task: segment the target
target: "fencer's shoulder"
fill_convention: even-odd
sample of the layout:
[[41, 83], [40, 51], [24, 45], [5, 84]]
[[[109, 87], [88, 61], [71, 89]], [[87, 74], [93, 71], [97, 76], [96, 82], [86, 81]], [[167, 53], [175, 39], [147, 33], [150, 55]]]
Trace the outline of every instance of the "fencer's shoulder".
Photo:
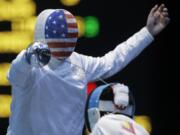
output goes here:
[[83, 63], [83, 58], [82, 54], [76, 53], [78, 52], [73, 52], [69, 58], [68, 57], [69, 61], [72, 61], [70, 62], [78, 65], [82, 65]]
[[73, 52], [70, 57], [71, 58], [79, 59], [83, 57], [88, 57], [85, 55], [81, 54], [77, 52]]
[[80, 54], [76, 52], [72, 52], [71, 57], [70, 55], [70, 59], [78, 59], [76, 58], [80, 57], [81, 54]]
[[101, 118], [102, 120], [102, 121], [106, 120], [117, 121], [115, 120], [121, 121], [125, 121], [123, 120], [132, 122], [134, 121], [130, 118], [124, 115], [118, 114], [109, 114], [107, 115], [106, 115]]
[[86, 55], [75, 52], [73, 52], [70, 57], [69, 59], [72, 61], [78, 61], [82, 63], [85, 63], [83, 62], [88, 61], [91, 56], [86, 56]]
[[78, 52], [73, 52], [69, 58], [70, 61], [75, 61], [80, 60], [80, 54], [76, 53]]

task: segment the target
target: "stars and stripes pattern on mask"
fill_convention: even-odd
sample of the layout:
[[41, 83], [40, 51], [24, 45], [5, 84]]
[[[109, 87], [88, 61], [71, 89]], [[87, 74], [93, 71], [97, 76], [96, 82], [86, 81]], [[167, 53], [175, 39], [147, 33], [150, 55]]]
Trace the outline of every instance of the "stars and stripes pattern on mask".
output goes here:
[[46, 20], [44, 30], [45, 28], [45, 39], [50, 49], [52, 56], [59, 59], [64, 59], [70, 56], [74, 50], [75, 47], [77, 42], [78, 35], [78, 31], [77, 22], [74, 16], [69, 12], [63, 9], [57, 9], [48, 16]]

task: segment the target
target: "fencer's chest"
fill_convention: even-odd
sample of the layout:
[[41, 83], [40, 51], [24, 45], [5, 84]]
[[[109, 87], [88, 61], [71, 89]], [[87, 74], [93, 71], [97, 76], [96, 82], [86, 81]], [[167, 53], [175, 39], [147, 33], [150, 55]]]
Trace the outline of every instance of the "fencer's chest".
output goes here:
[[[76, 87], [78, 87], [80, 89], [84, 89], [86, 86], [87, 82], [86, 78], [86, 74], [85, 74], [84, 70], [77, 66], [66, 64], [60, 66], [54, 70], [50, 69], [51, 68], [46, 68], [42, 73], [43, 75], [46, 74], [43, 78], [44, 81], [49, 80], [51, 82], [53, 80], [57, 80], [54, 82], [59, 83], [66, 85], [70, 85]], [[46, 78], [48, 79], [45, 79]]]

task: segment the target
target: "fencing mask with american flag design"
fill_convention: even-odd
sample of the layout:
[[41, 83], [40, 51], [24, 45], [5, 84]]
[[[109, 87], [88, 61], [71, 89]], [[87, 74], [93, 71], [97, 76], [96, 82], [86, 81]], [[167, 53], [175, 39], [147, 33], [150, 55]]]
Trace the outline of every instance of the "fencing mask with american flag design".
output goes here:
[[70, 56], [74, 50], [75, 47], [77, 42], [78, 34], [78, 30], [76, 18], [69, 12], [63, 9], [49, 9], [42, 11], [37, 18], [37, 20], [35, 30], [35, 34], [34, 41], [42, 42], [48, 44], [48, 46], [50, 49], [52, 57], [54, 57], [58, 59], [64, 59]]

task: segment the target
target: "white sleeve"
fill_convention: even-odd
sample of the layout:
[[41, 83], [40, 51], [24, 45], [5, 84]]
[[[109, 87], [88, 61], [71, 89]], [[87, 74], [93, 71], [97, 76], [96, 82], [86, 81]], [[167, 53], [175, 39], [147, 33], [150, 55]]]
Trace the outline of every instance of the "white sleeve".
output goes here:
[[31, 76], [31, 70], [32, 70], [30, 65], [26, 62], [25, 57], [25, 50], [24, 50], [20, 52], [16, 58], [16, 59], [13, 60], [11, 66], [7, 75], [7, 77], [11, 85], [16, 87], [23, 88], [28, 86], [32, 81], [33, 80]]
[[149, 32], [146, 27], [145, 27], [131, 37], [126, 41], [120, 44], [112, 51], [111, 51], [102, 57], [93, 58], [95, 57], [81, 55], [81, 62], [83, 67], [86, 72], [88, 81], [93, 81], [98, 79], [99, 78], [105, 78], [109, 77], [113, 75], [122, 69], [131, 61], [138, 55], [139, 55], [141, 51], [149, 45], [154, 39], [152, 35]]

